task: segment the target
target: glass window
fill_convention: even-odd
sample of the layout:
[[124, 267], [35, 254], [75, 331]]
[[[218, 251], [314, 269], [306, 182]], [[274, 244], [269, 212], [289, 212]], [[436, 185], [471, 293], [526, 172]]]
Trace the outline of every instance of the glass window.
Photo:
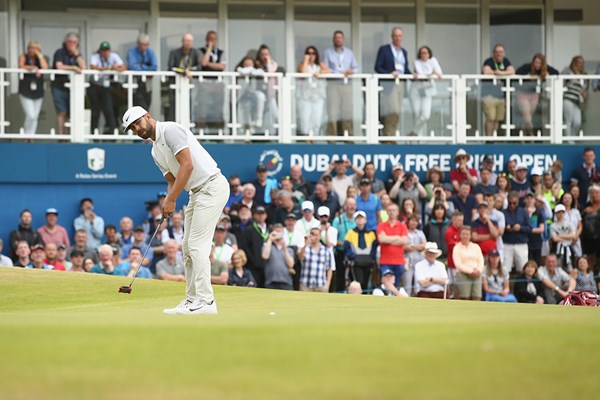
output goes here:
[[470, 74], [477, 73], [480, 69], [479, 51], [480, 45], [480, 28], [477, 8], [450, 8], [426, 7], [426, 25], [425, 29], [427, 46], [431, 47], [433, 54], [439, 62], [445, 74]]
[[490, 11], [490, 49], [493, 49], [495, 44], [503, 44], [506, 49], [506, 56], [511, 62], [515, 68], [530, 62], [534, 54], [540, 52], [544, 52], [544, 46], [543, 37], [544, 29], [542, 23], [543, 11], [541, 8], [521, 9], [491, 8]]
[[360, 71], [366, 73], [373, 73], [375, 61], [379, 47], [383, 45], [391, 42], [391, 33], [393, 28], [399, 26], [404, 30], [404, 39], [402, 45], [407, 51], [409, 55], [409, 60], [413, 60], [416, 53], [416, 14], [414, 2], [405, 2], [407, 3], [396, 2], [396, 6], [382, 7], [373, 7], [366, 5], [361, 8], [361, 36], [362, 54], [359, 62]]
[[244, 56], [249, 55], [254, 58], [259, 47], [264, 44], [270, 48], [273, 59], [277, 62], [279, 67], [285, 67], [285, 39], [284, 6], [282, 1], [276, 2], [264, 2], [259, 5], [249, 5], [245, 3], [230, 4], [228, 10], [229, 21], [228, 25], [229, 33], [229, 60], [232, 70]]

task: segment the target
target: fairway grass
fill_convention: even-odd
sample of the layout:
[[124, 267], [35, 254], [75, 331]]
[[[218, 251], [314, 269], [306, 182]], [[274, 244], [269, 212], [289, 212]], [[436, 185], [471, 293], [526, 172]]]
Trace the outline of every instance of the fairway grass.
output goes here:
[[600, 397], [599, 357], [600, 353], [600, 308], [523, 305], [290, 292], [216, 286], [219, 316], [164, 316], [161, 309], [175, 306], [183, 297], [185, 284], [139, 279], [130, 295], [117, 293], [118, 286], [128, 284], [128, 279], [96, 275], [0, 267], [0, 399], [438, 399], [572, 399]]

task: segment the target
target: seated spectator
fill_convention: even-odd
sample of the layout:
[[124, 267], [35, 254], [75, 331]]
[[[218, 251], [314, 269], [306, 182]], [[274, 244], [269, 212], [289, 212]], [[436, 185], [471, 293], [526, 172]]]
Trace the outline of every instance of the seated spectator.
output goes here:
[[[154, 52], [149, 46], [149, 36], [144, 33], [140, 33], [137, 39], [137, 45], [129, 49], [126, 58], [127, 64], [127, 68], [132, 71], [156, 71], [158, 68], [157, 58]], [[140, 76], [135, 78], [139, 87], [134, 90], [133, 99], [133, 106], [140, 106], [147, 110], [150, 109], [152, 96], [151, 87], [151, 79], [144, 79]]]
[[31, 249], [31, 263], [24, 267], [30, 269], [36, 269], [53, 270], [54, 266], [48, 265], [44, 262], [45, 257], [45, 253], [44, 246], [39, 244], [35, 244]]
[[376, 230], [378, 225], [381, 221], [379, 213], [382, 208], [380, 199], [371, 192], [371, 181], [367, 178], [361, 178], [359, 187], [360, 195], [356, 198], [357, 210], [362, 211], [365, 213], [367, 219], [366, 228], [369, 230]]
[[419, 177], [415, 173], [407, 172], [402, 178], [398, 180], [394, 186], [390, 190], [389, 194], [391, 198], [396, 200], [398, 204], [402, 204], [405, 198], [410, 198], [414, 200], [416, 208], [416, 213], [420, 216], [422, 212], [421, 202], [427, 197], [426, 191], [419, 181]]
[[179, 247], [175, 240], [169, 239], [164, 243], [165, 253], [165, 257], [156, 264], [156, 275], [161, 280], [185, 282], [185, 269], [182, 261], [178, 260], [177, 256], [179, 249]]
[[94, 264], [96, 264], [98, 259], [98, 255], [95, 248], [91, 248], [87, 246], [88, 238], [88, 234], [84, 229], [80, 229], [75, 232], [74, 241], [74, 245], [70, 247], [67, 251], [67, 255], [69, 256], [73, 250], [78, 250], [83, 253], [85, 258], [91, 258], [94, 260]]
[[295, 227], [295, 231], [297, 234], [306, 238], [310, 235], [310, 230], [313, 228], [320, 228], [320, 222], [314, 216], [314, 204], [310, 201], [304, 201], [301, 206], [303, 216], [300, 220], [296, 222]]
[[113, 253], [111, 245], [101, 245], [98, 249], [99, 258], [99, 262], [91, 269], [91, 273], [112, 275], [117, 276], [125, 276], [128, 274], [128, 270], [122, 268], [118, 265], [114, 265], [113, 260]]
[[376, 265], [376, 256], [378, 243], [376, 233], [366, 227], [367, 219], [364, 211], [358, 210], [353, 217], [357, 227], [348, 232], [344, 241], [345, 259], [350, 268], [352, 280], [358, 281], [362, 287], [367, 288], [373, 267]]
[[528, 243], [528, 259], [536, 261], [536, 263], [541, 263], [543, 243], [543, 236], [545, 229], [545, 223], [544, 212], [538, 206], [534, 194], [530, 192], [525, 196], [525, 209], [530, 219], [531, 231]]
[[61, 262], [57, 259], [58, 249], [55, 243], [47, 243], [44, 248], [46, 256], [44, 260], [44, 264], [52, 266], [54, 270], [65, 271], [67, 267]]
[[229, 181], [230, 189], [230, 193], [229, 198], [225, 206], [224, 211], [225, 213], [229, 213], [230, 208], [234, 203], [242, 200], [242, 188], [241, 181], [238, 175], [230, 175]]
[[248, 183], [243, 186], [242, 193], [242, 197], [241, 201], [234, 202], [231, 207], [231, 211], [239, 212], [240, 207], [245, 205], [250, 211], [255, 204], [254, 198], [255, 200], [256, 190], [255, 185]]
[[30, 256], [31, 254], [31, 249], [28, 243], [24, 240], [17, 241], [16, 250], [16, 259], [13, 264], [16, 267], [26, 268], [31, 262]]
[[317, 79], [320, 73], [330, 73], [329, 68], [320, 61], [318, 50], [313, 46], [308, 46], [305, 50], [303, 59], [298, 65], [296, 70], [300, 73], [310, 74], [312, 78], [306, 79], [300, 79], [296, 80], [298, 123], [298, 131], [300, 135], [312, 135], [319, 136], [321, 132], [322, 119], [326, 95], [326, 81]]
[[35, 134], [38, 126], [38, 119], [42, 106], [44, 95], [44, 78], [39, 71], [48, 69], [48, 64], [42, 52], [40, 43], [36, 41], [30, 41], [27, 46], [27, 51], [19, 56], [18, 63], [20, 69], [26, 69], [28, 73], [23, 74], [19, 82], [19, 99], [25, 115], [23, 130], [25, 134]]
[[[146, 234], [142, 226], [137, 226], [134, 230], [133, 236], [133, 240], [132, 244], [123, 246], [121, 249], [121, 259], [130, 259], [130, 250], [135, 247], [139, 248], [141, 250], [142, 254], [146, 252], [147, 247], [149, 246], [145, 241]], [[148, 251], [145, 259], [143, 265], [146, 266], [150, 266], [154, 257], [152, 246]]]
[[365, 165], [363, 169], [363, 179], [368, 178], [371, 183], [371, 192], [379, 197], [386, 193], [385, 187], [383, 181], [375, 177], [376, 170], [373, 161], [368, 161]]
[[123, 217], [120, 221], [120, 226], [121, 230], [120, 234], [119, 245], [122, 247], [129, 244], [133, 243], [133, 221], [128, 217]]
[[448, 281], [448, 277], [445, 265], [436, 259], [442, 255], [442, 252], [434, 242], [426, 242], [423, 252], [424, 258], [415, 264], [415, 290], [417, 297], [428, 298], [433, 298], [444, 299], [445, 286]]
[[318, 292], [327, 293], [330, 285], [332, 276], [330, 257], [330, 253], [326, 247], [320, 242], [321, 236], [320, 230], [317, 226], [310, 229], [309, 236], [304, 246], [299, 252], [298, 256], [302, 264], [299, 291]]
[[[95, 264], [96, 264], [93, 258], [89, 257], [85, 257], [83, 261], [83, 268], [84, 272], [90, 273]], [[76, 254], [79, 250], [73, 250], [74, 251], [70, 253], [72, 254]]]
[[478, 202], [480, 203], [483, 201], [483, 197], [485, 193], [490, 193], [494, 194], [498, 193], [498, 187], [492, 184], [491, 181], [492, 173], [491, 169], [487, 168], [482, 168], [480, 173], [481, 181], [474, 186], [472, 192], [475, 196]]
[[256, 205], [266, 205], [271, 204], [272, 200], [270, 195], [272, 189], [277, 189], [278, 185], [277, 180], [268, 176], [268, 171], [265, 165], [261, 164], [256, 167], [256, 179], [250, 183], [254, 185], [256, 192], [254, 199]]
[[44, 242], [40, 234], [32, 228], [32, 215], [31, 210], [25, 209], [20, 212], [20, 223], [16, 230], [11, 231], [9, 235], [10, 249], [10, 255], [13, 261], [17, 261], [17, 253], [16, 255], [17, 244], [21, 241], [25, 241], [31, 249], [33, 245], [39, 244], [43, 246]]
[[450, 171], [450, 181], [454, 188], [455, 192], [459, 192], [459, 188], [462, 183], [465, 182], [469, 185], [469, 189], [473, 187], [477, 184], [477, 179], [478, 175], [476, 170], [472, 168], [467, 165], [471, 157], [464, 149], [459, 149], [455, 155], [454, 160], [456, 167]]
[[570, 223], [572, 228], [575, 233], [575, 237], [576, 239], [573, 243], [572, 247], [573, 255], [576, 257], [581, 257], [583, 253], [582, 254], [581, 240], [582, 228], [583, 230], [581, 215], [580, 211], [575, 207], [575, 203], [572, 193], [566, 192], [561, 196], [560, 200], [560, 204], [565, 205], [565, 219]]
[[428, 241], [436, 244], [441, 252], [440, 256], [445, 260], [448, 254], [447, 245], [445, 238], [446, 233], [450, 225], [450, 221], [446, 215], [446, 210], [442, 203], [437, 203], [433, 208], [433, 210], [428, 222], [424, 227], [423, 232]]
[[255, 280], [251, 272], [243, 267], [247, 264], [247, 258], [243, 250], [236, 250], [232, 256], [232, 264], [233, 268], [229, 272], [228, 286], [256, 287], [257, 285]]
[[472, 228], [472, 241], [480, 247], [482, 254], [485, 257], [493, 250], [497, 251], [497, 238], [499, 234], [498, 228], [494, 222], [489, 216], [488, 202], [481, 202], [478, 206], [478, 218], [472, 222], [471, 226]]
[[482, 274], [482, 278], [483, 290], [485, 294], [485, 301], [498, 302], [518, 302], [514, 295], [510, 293], [509, 284], [509, 273], [502, 266], [499, 253], [497, 250], [491, 250], [487, 258], [487, 265]]
[[80, 207], [82, 214], [74, 219], [74, 228], [76, 231], [82, 229], [87, 233], [87, 246], [94, 249], [98, 248], [100, 246], [102, 237], [104, 233], [104, 221], [102, 217], [96, 215], [94, 211], [94, 205], [91, 198], [85, 198], [80, 201]]
[[571, 277], [561, 268], [557, 266], [557, 254], [551, 253], [546, 258], [546, 266], [543, 266], [538, 269], [537, 276], [542, 282], [544, 286], [544, 293], [545, 303], [550, 304], [559, 304], [569, 293], [575, 289], [576, 281]]
[[[140, 265], [143, 257], [142, 249], [138, 247], [134, 246], [129, 251], [129, 256], [128, 260], [123, 262], [119, 267], [124, 271], [128, 277], [133, 278], [133, 276], [137, 276], [137, 278], [148, 279], [152, 279], [152, 274], [149, 268], [145, 267], [144, 265]], [[147, 252], [150, 253], [151, 249]]]
[[268, 239], [264, 244], [262, 250], [262, 257], [265, 263], [265, 287], [269, 289], [288, 290], [293, 290], [293, 282], [292, 277], [295, 273], [294, 266], [294, 254], [292, 249], [286, 247], [283, 237], [283, 226], [280, 224], [275, 224], [272, 231], [269, 235]]
[[413, 214], [408, 217], [407, 224], [408, 229], [407, 242], [404, 247], [405, 255], [408, 260], [408, 268], [406, 268], [403, 278], [403, 285], [407, 293], [412, 296], [417, 292], [414, 291], [416, 288], [413, 280], [414, 276], [414, 268], [416, 264], [424, 258], [422, 251], [424, 250], [427, 240], [423, 232], [418, 228], [419, 224], [419, 217], [415, 214]]
[[[377, 288], [373, 289], [372, 295], [377, 296], [389, 296], [408, 297], [408, 295], [403, 288], [398, 289], [394, 284], [395, 278], [394, 271], [388, 268], [382, 269], [381, 280], [381, 285]], [[358, 284], [357, 287], [361, 287], [359, 282], [353, 281], [351, 284], [355, 282]], [[348, 290], [350, 294], [350, 285]], [[362, 288], [361, 292], [356, 294], [362, 294]]]
[[[71, 264], [67, 271], [70, 272], [86, 272], [83, 265], [84, 263], [84, 257], [82, 252], [78, 250], [73, 250], [73, 251], [70, 255], [71, 260]], [[92, 265], [90, 268], [94, 267]]]
[[496, 184], [498, 188], [498, 194], [502, 196], [503, 202], [502, 206], [502, 210], [507, 208], [508, 205], [507, 202], [508, 195], [511, 191], [511, 183], [510, 179], [508, 175], [504, 173], [499, 173]]
[[234, 252], [233, 248], [225, 243], [225, 239], [227, 234], [227, 231], [224, 225], [218, 223], [214, 235], [214, 241], [211, 254], [211, 284], [226, 285], [229, 278], [228, 272], [231, 267], [231, 258]]
[[508, 208], [504, 210], [505, 222], [506, 224], [503, 238], [504, 250], [504, 256], [503, 260], [505, 268], [510, 272], [514, 269], [520, 274], [523, 267], [528, 260], [528, 250], [529, 236], [531, 232], [530, 218], [525, 209], [519, 206], [519, 195], [515, 192], [511, 192], [508, 196]]
[[576, 262], [576, 267], [571, 273], [571, 277], [576, 280], [576, 285], [574, 290], [579, 291], [588, 291], [593, 292], [597, 294], [600, 287], [600, 282], [598, 285], [595, 281], [593, 272], [590, 267], [590, 266], [586, 257], [579, 257]]
[[290, 174], [291, 180], [293, 184], [293, 190], [303, 192], [304, 198], [308, 198], [312, 193], [310, 182], [306, 181], [302, 176], [302, 168], [297, 164], [292, 166], [290, 170]]
[[120, 237], [114, 224], [109, 224], [105, 226], [105, 230], [104, 231], [106, 238], [105, 244], [114, 245], [119, 245], [120, 241]]
[[600, 262], [600, 246], [597, 244], [600, 243], [600, 185], [594, 183], [589, 189], [590, 204], [586, 207], [584, 209], [582, 213], [582, 233], [581, 237], [583, 250], [584, 254], [590, 255], [590, 265], [598, 267]]
[[46, 224], [40, 227], [37, 231], [40, 235], [42, 239], [45, 244], [52, 243], [58, 246], [58, 245], [62, 244], [66, 246], [70, 246], [70, 240], [67, 232], [65, 228], [57, 223], [58, 215], [58, 211], [54, 208], [48, 208], [46, 211]]
[[[386, 192], [389, 194], [392, 188], [396, 183], [397, 182], [402, 179], [405, 173], [404, 170], [403, 166], [400, 164], [395, 164], [392, 168], [391, 173], [391, 177], [387, 179], [384, 183]], [[401, 182], [397, 184], [399, 185], [403, 182]]]
[[361, 295], [362, 293], [362, 287], [361, 287], [359, 282], [355, 281], [352, 281], [348, 286], [348, 288], [347, 293], [350, 294], [357, 295]]
[[456, 277], [456, 281], [459, 297], [463, 300], [481, 300], [482, 292], [481, 274], [484, 267], [484, 258], [478, 245], [471, 241], [471, 227], [467, 226], [463, 226], [460, 231], [460, 242], [454, 246], [452, 254], [454, 264], [457, 270]]
[[444, 179], [444, 172], [439, 167], [435, 166], [427, 170], [425, 181], [426, 179], [426, 183], [424, 186], [427, 194], [426, 201], [429, 202], [434, 196], [434, 188], [441, 186]]
[[531, 260], [524, 265], [523, 272], [517, 279], [514, 286], [514, 293], [519, 303], [544, 304], [544, 296], [543, 298], [544, 288], [541, 281], [537, 277], [537, 270], [538, 266], [536, 262]]
[[328, 193], [326, 185], [322, 180], [315, 185], [315, 189], [313, 194], [310, 198], [314, 205], [317, 209], [323, 206], [327, 207], [329, 210], [329, 214], [333, 217], [337, 214], [340, 208], [340, 205], [337, 198]]
[[339, 214], [333, 221], [333, 227], [338, 231], [335, 250], [335, 257], [336, 271], [334, 271], [335, 278], [333, 281], [334, 291], [342, 291], [346, 286], [346, 267], [344, 261], [344, 241], [348, 232], [356, 227], [354, 220], [354, 214], [356, 211], [356, 203], [355, 199], [351, 197], [347, 197], [345, 204], [343, 208], [343, 213]]
[[470, 225], [472, 221], [474, 215], [477, 210], [478, 205], [475, 196], [470, 194], [471, 186], [467, 181], [463, 181], [459, 186], [458, 193], [451, 196], [449, 201], [453, 203], [455, 210], [461, 211], [464, 216], [464, 222], [466, 225]]
[[569, 273], [573, 270], [572, 261], [573, 254], [572, 249], [572, 244], [576, 239], [576, 235], [569, 221], [565, 219], [566, 210], [564, 205], [560, 204], [555, 207], [554, 213], [557, 220], [550, 225], [550, 236], [552, 244], [551, 248], [554, 249], [558, 259], [558, 266]]
[[12, 267], [13, 266], [13, 262], [11, 258], [6, 256], [2, 254], [3, 246], [3, 241], [0, 237], [0, 266], [8, 267]]

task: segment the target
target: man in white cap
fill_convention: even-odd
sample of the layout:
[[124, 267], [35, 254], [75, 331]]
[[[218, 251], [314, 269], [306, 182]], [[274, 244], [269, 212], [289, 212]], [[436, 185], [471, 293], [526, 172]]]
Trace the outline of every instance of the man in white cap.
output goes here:
[[61, 244], [68, 248], [71, 244], [70, 241], [69, 236], [65, 228], [57, 223], [58, 217], [58, 212], [56, 208], [48, 208], [46, 211], [46, 224], [42, 226], [37, 230], [45, 244], [53, 243], [57, 246]]
[[522, 208], [524, 205], [524, 199], [526, 194], [531, 191], [531, 185], [527, 177], [528, 169], [526, 165], [522, 163], [518, 163], [516, 168], [516, 172], [514, 176], [511, 181], [511, 190], [518, 193], [519, 197], [519, 204]]
[[455, 192], [458, 192], [459, 186], [463, 181], [467, 181], [471, 187], [475, 186], [478, 181], [478, 175], [476, 170], [467, 164], [472, 157], [463, 149], [459, 149], [456, 153], [454, 159], [455, 164], [456, 162], [456, 168], [450, 170], [450, 180], [454, 188]]
[[175, 211], [176, 201], [184, 189], [189, 192], [189, 202], [185, 212], [184, 236], [182, 246], [184, 263], [186, 270], [186, 298], [176, 307], [163, 310], [168, 314], [217, 314], [217, 308], [211, 283], [211, 268], [210, 257], [213, 235], [220, 216], [229, 196], [229, 185], [227, 180], [221, 173], [215, 161], [199, 143], [190, 130], [174, 122], [157, 122], [143, 107], [135, 106], [126, 111], [123, 117], [124, 130], [132, 129], [140, 138], [153, 141], [152, 156], [167, 182], [167, 193], [162, 206], [163, 216], [170, 216]]
[[[330, 209], [326, 206], [320, 206], [317, 210], [317, 215], [320, 222], [321, 236], [321, 240], [324, 245], [329, 249], [330, 255], [330, 268], [332, 271], [336, 271], [336, 264], [335, 259], [334, 250], [337, 240], [338, 230], [334, 227], [333, 227], [329, 221], [330, 217]], [[331, 285], [330, 288], [333, 289], [335, 285]]]
[[566, 212], [566, 207], [562, 204], [558, 204], [554, 210], [555, 222], [551, 223], [550, 230], [551, 247], [556, 249], [555, 254], [556, 252], [559, 267], [563, 268], [567, 273], [571, 273], [572, 269], [573, 269], [571, 260], [573, 255], [572, 252], [572, 248], [573, 242], [578, 238], [570, 222], [565, 218]]
[[417, 283], [417, 297], [444, 299], [444, 286], [448, 283], [448, 276], [446, 270], [445, 265], [437, 259], [442, 253], [435, 242], [427, 242], [423, 253], [425, 258], [415, 264], [415, 280]]
[[314, 203], [311, 201], [304, 201], [301, 206], [302, 218], [296, 222], [294, 230], [295, 230], [295, 234], [300, 235], [306, 239], [307, 239], [310, 234], [310, 230], [315, 227], [320, 229], [320, 222], [314, 216]]

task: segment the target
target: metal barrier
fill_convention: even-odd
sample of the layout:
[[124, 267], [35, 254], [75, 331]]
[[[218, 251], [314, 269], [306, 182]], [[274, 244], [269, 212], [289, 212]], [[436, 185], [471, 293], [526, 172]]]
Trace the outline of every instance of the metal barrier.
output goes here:
[[[541, 82], [537, 77], [520, 76], [498, 77], [486, 75], [446, 75], [441, 79], [400, 75], [357, 74], [348, 76], [333, 74], [314, 75], [297, 73], [263, 73], [248, 75], [232, 72], [191, 72], [191, 79], [173, 72], [106, 71], [85, 70], [80, 73], [58, 70], [41, 70], [46, 91], [42, 102], [38, 128], [33, 132], [25, 132], [23, 112], [25, 105], [18, 93], [19, 84], [30, 72], [23, 69], [0, 69], [0, 140], [46, 140], [79, 142], [100, 141], [128, 141], [136, 139], [131, 132], [121, 132], [120, 119], [125, 109], [139, 102], [142, 94], [150, 104], [152, 91], [154, 102], [149, 109], [158, 119], [177, 121], [190, 128], [198, 140], [220, 142], [341, 143], [427, 143], [454, 144], [499, 142], [574, 143], [600, 141], [600, 94], [597, 90], [600, 75], [552, 76]], [[58, 135], [50, 86], [57, 76], [68, 76], [68, 84], [70, 119], [64, 124], [68, 134]], [[112, 124], [97, 117], [100, 106], [92, 104], [91, 91], [101, 86], [110, 91], [117, 128], [110, 132], [101, 129]], [[565, 93], [578, 87], [587, 89], [580, 104], [574, 104]]]

